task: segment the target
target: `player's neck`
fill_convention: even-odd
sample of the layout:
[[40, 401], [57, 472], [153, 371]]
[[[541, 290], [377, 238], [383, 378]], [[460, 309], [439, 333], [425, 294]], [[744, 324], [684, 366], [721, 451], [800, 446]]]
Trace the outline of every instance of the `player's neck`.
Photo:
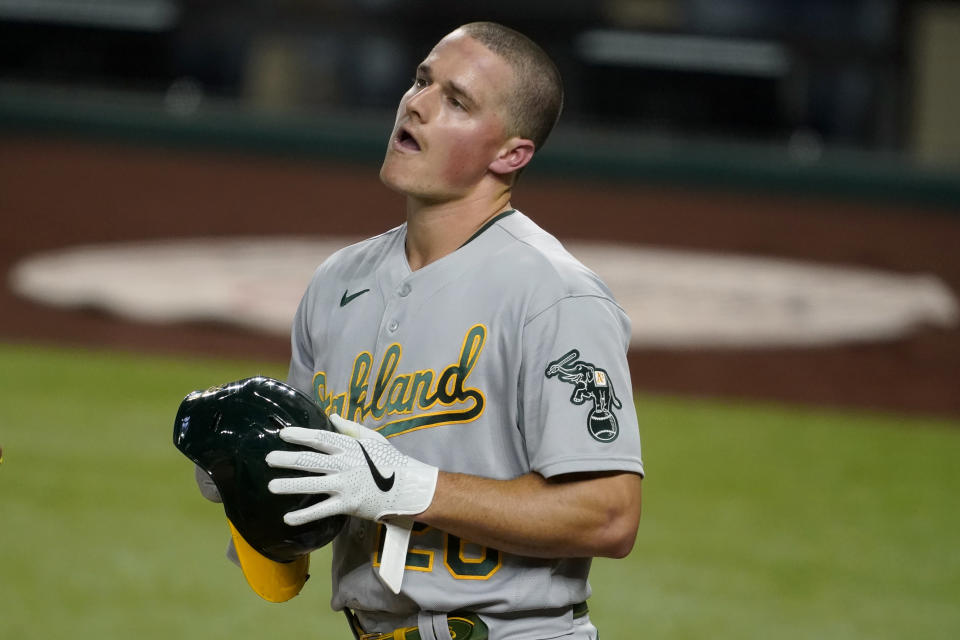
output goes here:
[[407, 204], [407, 224], [406, 253], [410, 268], [415, 271], [432, 263], [455, 251], [465, 243], [489, 220], [499, 214], [512, 208], [510, 202], [510, 191], [506, 190], [495, 198], [470, 198], [440, 203], [426, 203], [409, 198]]

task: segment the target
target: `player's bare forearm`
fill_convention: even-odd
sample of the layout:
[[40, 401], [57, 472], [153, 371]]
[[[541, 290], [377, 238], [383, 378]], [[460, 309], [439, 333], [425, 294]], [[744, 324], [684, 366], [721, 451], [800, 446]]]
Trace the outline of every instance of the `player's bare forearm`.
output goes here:
[[578, 474], [547, 480], [535, 472], [510, 480], [497, 480], [468, 475], [440, 472], [432, 505], [415, 519], [476, 543], [493, 547], [509, 553], [537, 557], [624, 557], [632, 548], [639, 522], [641, 507], [641, 476], [632, 473]]

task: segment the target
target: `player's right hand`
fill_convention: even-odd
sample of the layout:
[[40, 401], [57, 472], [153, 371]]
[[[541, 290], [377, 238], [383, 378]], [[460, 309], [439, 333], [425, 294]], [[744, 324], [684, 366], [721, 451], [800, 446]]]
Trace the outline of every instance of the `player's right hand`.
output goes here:
[[338, 514], [346, 514], [369, 520], [387, 521], [394, 516], [416, 515], [427, 509], [432, 501], [437, 481], [438, 469], [403, 454], [379, 433], [334, 414], [329, 418], [339, 433], [290, 426], [278, 432], [284, 441], [313, 449], [299, 452], [273, 451], [266, 456], [268, 466], [317, 474], [303, 477], [272, 479], [267, 488], [276, 494], [326, 494], [330, 496], [312, 506], [285, 514], [284, 520], [288, 525], [296, 526]]

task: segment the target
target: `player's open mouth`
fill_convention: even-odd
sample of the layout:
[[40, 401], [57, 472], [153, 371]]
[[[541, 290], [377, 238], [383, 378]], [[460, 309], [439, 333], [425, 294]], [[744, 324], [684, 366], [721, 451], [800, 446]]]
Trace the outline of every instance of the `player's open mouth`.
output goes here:
[[414, 151], [420, 151], [420, 145], [414, 137], [405, 129], [401, 128], [398, 132], [396, 138], [396, 143], [401, 147], [407, 150]]

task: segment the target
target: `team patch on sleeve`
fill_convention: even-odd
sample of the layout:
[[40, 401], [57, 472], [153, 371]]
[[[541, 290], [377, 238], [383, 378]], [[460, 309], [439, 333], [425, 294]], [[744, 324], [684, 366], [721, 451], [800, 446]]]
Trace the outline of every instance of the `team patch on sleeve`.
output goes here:
[[593, 403], [587, 417], [588, 431], [593, 438], [601, 442], [611, 442], [619, 436], [618, 420], [612, 411], [623, 407], [616, 395], [612, 383], [607, 372], [593, 364], [579, 360], [580, 352], [576, 349], [572, 349], [546, 367], [545, 374], [547, 378], [557, 378], [561, 381], [573, 385], [574, 389], [569, 401], [576, 405], [584, 405], [588, 399]]

